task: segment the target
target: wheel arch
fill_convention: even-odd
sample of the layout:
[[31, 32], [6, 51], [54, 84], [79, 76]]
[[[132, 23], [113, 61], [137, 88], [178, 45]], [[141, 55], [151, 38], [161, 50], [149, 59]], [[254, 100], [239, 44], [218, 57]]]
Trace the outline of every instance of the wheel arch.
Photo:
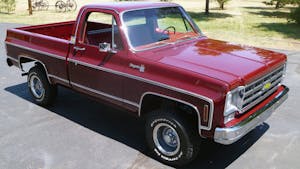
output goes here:
[[[189, 111], [190, 115], [197, 117], [197, 128], [199, 132], [199, 133], [201, 137], [201, 129], [199, 125], [201, 122], [200, 112], [199, 112], [198, 108], [194, 105], [185, 101], [172, 97], [157, 93], [153, 92], [146, 92], [140, 97], [138, 116], [141, 117], [145, 116], [145, 115], [155, 109], [155, 108], [152, 107], [157, 107], [158, 103], [160, 106], [165, 103], [169, 104], [176, 103], [174, 104], [178, 103], [181, 105], [185, 106], [193, 111]], [[151, 104], [150, 102], [151, 99]]]
[[[21, 55], [18, 57], [19, 63], [19, 68], [24, 72], [28, 72], [31, 68], [35, 66], [39, 66], [43, 69], [50, 84], [52, 84], [51, 80], [50, 79], [48, 74], [48, 70], [46, 66], [42, 61], [26, 56]], [[26, 71], [23, 66], [24, 64], [28, 64], [29, 65]]]

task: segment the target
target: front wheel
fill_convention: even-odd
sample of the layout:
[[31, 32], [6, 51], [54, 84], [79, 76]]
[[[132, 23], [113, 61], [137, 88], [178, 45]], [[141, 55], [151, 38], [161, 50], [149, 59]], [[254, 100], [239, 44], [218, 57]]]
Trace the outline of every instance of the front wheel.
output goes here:
[[57, 92], [57, 86], [55, 85], [50, 84], [47, 78], [45, 71], [39, 66], [34, 66], [36, 67], [31, 68], [28, 74], [28, 87], [31, 94], [34, 99], [35, 102], [40, 105], [45, 106], [52, 104], [55, 99]]
[[158, 160], [169, 165], [174, 166], [181, 166], [186, 164], [192, 161], [197, 155], [199, 149], [200, 143], [199, 145], [200, 140], [194, 139], [196, 138], [195, 133], [190, 125], [180, 116], [173, 112], [167, 111], [158, 110], [149, 114], [146, 121], [146, 139], [151, 152]]

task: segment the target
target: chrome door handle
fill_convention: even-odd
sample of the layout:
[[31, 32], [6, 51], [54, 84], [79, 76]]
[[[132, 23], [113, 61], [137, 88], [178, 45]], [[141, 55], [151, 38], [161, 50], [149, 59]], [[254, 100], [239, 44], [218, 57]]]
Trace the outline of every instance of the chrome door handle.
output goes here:
[[87, 48], [81, 47], [80, 47], [74, 46], [73, 49], [77, 51], [83, 51]]

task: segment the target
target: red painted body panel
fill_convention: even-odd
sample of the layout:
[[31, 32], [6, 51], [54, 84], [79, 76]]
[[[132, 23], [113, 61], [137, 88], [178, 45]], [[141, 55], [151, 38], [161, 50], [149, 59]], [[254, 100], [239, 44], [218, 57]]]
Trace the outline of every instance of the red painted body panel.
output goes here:
[[[55, 38], [40, 34], [30, 32], [18, 29], [9, 29], [7, 33], [6, 43], [14, 44], [26, 48], [25, 50], [23, 49], [12, 47], [14, 46], [7, 45], [7, 55], [13, 57], [18, 61], [20, 57], [36, 59], [43, 62], [47, 70], [48, 74], [54, 75], [60, 77], [64, 79], [68, 79], [66, 68], [66, 57], [69, 50], [69, 41], [63, 39]], [[56, 58], [52, 57], [46, 57], [48, 55], [35, 52], [30, 49], [33, 49], [46, 52], [49, 55], [53, 55], [57, 56]], [[62, 84], [68, 86], [68, 83]], [[19, 66], [17, 62], [15, 66]]]
[[[285, 63], [286, 59], [285, 55], [266, 50], [245, 46], [237, 45], [207, 38], [203, 36], [163, 46], [156, 46], [155, 48], [143, 51], [135, 51], [129, 48], [120, 17], [120, 13], [128, 10], [172, 6], [179, 6], [172, 3], [105, 3], [84, 6], [80, 11], [76, 21], [25, 27], [8, 30], [6, 41], [7, 45], [7, 55], [11, 57], [14, 65], [18, 66], [19, 57], [28, 57], [42, 62], [46, 68], [52, 83], [63, 85], [132, 111], [138, 115], [142, 96], [148, 92], [152, 92], [183, 101], [195, 106], [199, 111], [199, 124], [202, 136], [212, 138], [215, 127], [225, 127], [223, 113], [226, 93], [238, 86], [245, 85], [266, 74]], [[86, 16], [91, 10], [113, 14], [120, 29], [121, 38], [124, 48], [111, 56], [107, 53], [98, 51], [97, 47], [84, 44], [82, 31]], [[212, 122], [211, 126], [201, 118], [204, 105], [211, 105], [209, 118]], [[130, 64], [144, 66], [145, 70], [141, 71], [131, 68]], [[74, 51], [73, 46], [85, 48], [85, 51]], [[236, 123], [241, 119], [237, 119], [225, 125], [228, 126]], [[242, 118], [249, 116], [253, 110], [249, 110]], [[75, 42], [71, 40], [71, 36], [76, 37]], [[107, 57], [108, 61], [104, 62]]]
[[154, 49], [146, 52], [136, 54], [141, 57], [152, 59], [157, 62], [179, 69], [182, 71], [194, 72], [202, 75], [217, 79], [229, 85], [229, 89], [233, 89], [239, 85], [244, 85], [265, 74], [270, 70], [272, 70], [286, 61], [286, 56], [283, 54], [273, 52], [261, 49], [245, 46], [235, 45], [225, 42], [204, 38], [206, 37], [201, 37], [201, 38], [187, 42], [183, 42], [178, 44]]
[[34, 26], [31, 26], [19, 28], [17, 29], [23, 30], [29, 32], [45, 35], [52, 37], [55, 37], [61, 39], [70, 40], [74, 26], [76, 22], [74, 21], [70, 21], [66, 22], [63, 22], [51, 24], [47, 24]]

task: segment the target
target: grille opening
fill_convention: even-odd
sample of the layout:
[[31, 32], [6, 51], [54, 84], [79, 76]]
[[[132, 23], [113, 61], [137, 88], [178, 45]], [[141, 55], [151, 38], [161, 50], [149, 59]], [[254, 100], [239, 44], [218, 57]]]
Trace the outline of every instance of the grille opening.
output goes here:
[[[266, 97], [274, 93], [276, 90], [273, 89], [277, 89], [277, 88], [278, 87], [274, 86], [269, 90], [273, 92], [270, 92], [268, 95], [268, 91], [263, 92], [260, 96], [265, 96], [266, 94]], [[249, 102], [243, 105], [243, 108], [250, 104], [251, 102], [252, 101], [253, 101], [259, 98], [259, 96], [255, 98], [254, 98]], [[262, 102], [264, 100], [263, 98]], [[254, 104], [253, 107], [255, 106]], [[275, 90], [273, 91], [271, 90]]]
[[[243, 113], [250, 109], [265, 99], [276, 91], [282, 79], [284, 72], [284, 65], [281, 66], [268, 74], [253, 82], [245, 86], [245, 92], [241, 109], [242, 109], [242, 113]], [[266, 83], [270, 83], [270, 84], [269, 88], [265, 88]]]

